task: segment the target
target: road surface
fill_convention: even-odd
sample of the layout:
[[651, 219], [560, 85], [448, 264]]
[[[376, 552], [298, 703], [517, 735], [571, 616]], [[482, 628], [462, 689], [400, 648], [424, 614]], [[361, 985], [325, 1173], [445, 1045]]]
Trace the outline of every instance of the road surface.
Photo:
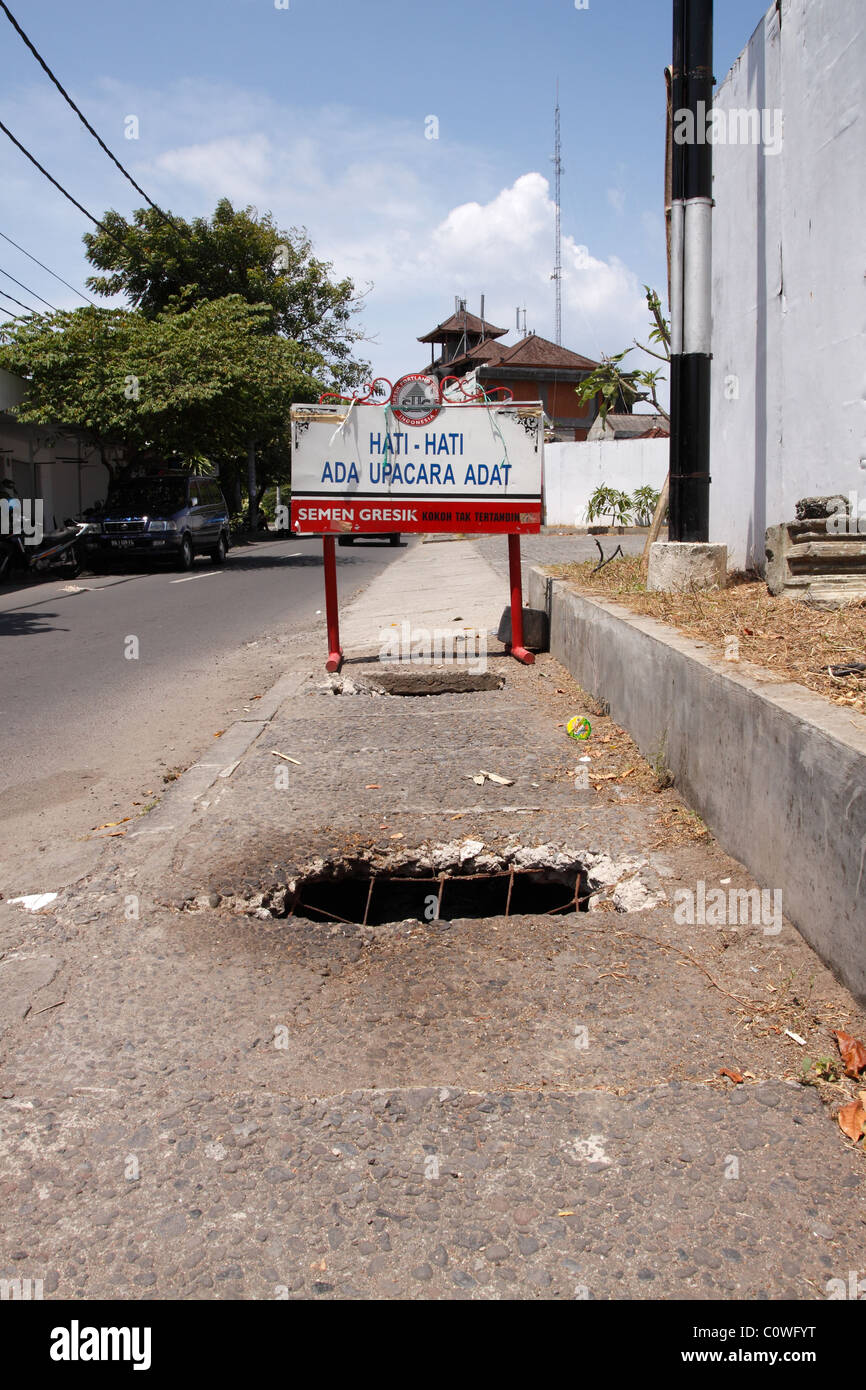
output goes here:
[[[163, 793], [166, 777], [194, 763], [254, 697], [263, 693], [278, 678], [297, 635], [311, 624], [321, 624], [323, 663], [325, 653], [323, 573], [319, 540], [291, 538], [234, 549], [222, 570], [199, 558], [188, 575], [165, 569], [80, 577], [72, 583], [53, 576], [22, 587], [0, 586], [0, 895], [50, 891], [80, 875], [102, 841], [88, 839], [97, 826], [139, 814]], [[372, 542], [337, 549], [340, 592], [343, 604], [405, 549]]]

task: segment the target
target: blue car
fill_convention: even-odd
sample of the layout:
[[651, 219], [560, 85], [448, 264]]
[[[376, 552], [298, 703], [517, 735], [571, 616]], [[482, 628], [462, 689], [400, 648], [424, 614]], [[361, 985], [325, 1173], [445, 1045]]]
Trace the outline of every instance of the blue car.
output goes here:
[[104, 505], [93, 519], [100, 529], [88, 535], [84, 544], [85, 560], [89, 567], [98, 569], [124, 557], [170, 562], [179, 570], [189, 570], [197, 554], [205, 554], [217, 565], [224, 563], [230, 544], [229, 510], [217, 481], [173, 470], [119, 482], [112, 488]]

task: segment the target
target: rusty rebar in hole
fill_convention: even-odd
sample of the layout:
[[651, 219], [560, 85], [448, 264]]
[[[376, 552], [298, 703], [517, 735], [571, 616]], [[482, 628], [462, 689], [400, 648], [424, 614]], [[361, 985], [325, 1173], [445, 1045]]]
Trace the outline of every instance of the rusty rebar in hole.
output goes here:
[[553, 909], [548, 909], [543, 915], [555, 915], [575, 908], [576, 904], [574, 898], [571, 898], [562, 905]]
[[371, 875], [369, 885], [363, 917], [362, 925], [366, 927], [375, 880], [375, 875]]
[[509, 917], [509, 912], [514, 880], [514, 869], [512, 864], [509, 870], [509, 879], [505, 911], [505, 917]]
[[311, 905], [299, 901], [298, 905], [304, 912], [313, 911], [328, 920], [341, 922], [346, 925], [354, 926], [358, 925], [357, 923], [342, 917], [335, 913], [317, 908]]
[[439, 920], [444, 887], [447, 875], [443, 874], [439, 874], [439, 886], [437, 898], [436, 913], [436, 919]]

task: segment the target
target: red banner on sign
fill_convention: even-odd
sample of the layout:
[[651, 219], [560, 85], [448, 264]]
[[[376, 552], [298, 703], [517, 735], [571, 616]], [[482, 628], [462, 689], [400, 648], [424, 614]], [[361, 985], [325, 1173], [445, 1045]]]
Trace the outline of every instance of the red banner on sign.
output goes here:
[[541, 502], [530, 500], [483, 502], [428, 499], [407, 501], [397, 499], [347, 500], [324, 497], [293, 497], [291, 507], [291, 527], [296, 534], [351, 533], [359, 534], [452, 532], [469, 534], [500, 533], [530, 534], [541, 532]]

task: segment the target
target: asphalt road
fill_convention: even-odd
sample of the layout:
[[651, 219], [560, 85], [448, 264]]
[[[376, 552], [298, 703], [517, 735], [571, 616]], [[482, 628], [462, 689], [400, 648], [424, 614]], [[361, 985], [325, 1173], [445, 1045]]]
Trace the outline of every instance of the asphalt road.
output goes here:
[[[199, 558], [190, 574], [140, 569], [97, 576], [83, 574], [74, 582], [49, 577], [22, 587], [0, 586], [0, 895], [53, 890], [86, 868], [92, 832], [103, 823], [137, 815], [163, 793], [166, 777], [194, 762], [250, 701], [278, 679], [294, 638], [312, 624], [321, 625], [323, 661], [325, 652], [323, 570], [319, 540], [290, 538], [234, 549], [222, 570]], [[376, 541], [337, 550], [339, 587], [343, 604], [403, 551]]]

